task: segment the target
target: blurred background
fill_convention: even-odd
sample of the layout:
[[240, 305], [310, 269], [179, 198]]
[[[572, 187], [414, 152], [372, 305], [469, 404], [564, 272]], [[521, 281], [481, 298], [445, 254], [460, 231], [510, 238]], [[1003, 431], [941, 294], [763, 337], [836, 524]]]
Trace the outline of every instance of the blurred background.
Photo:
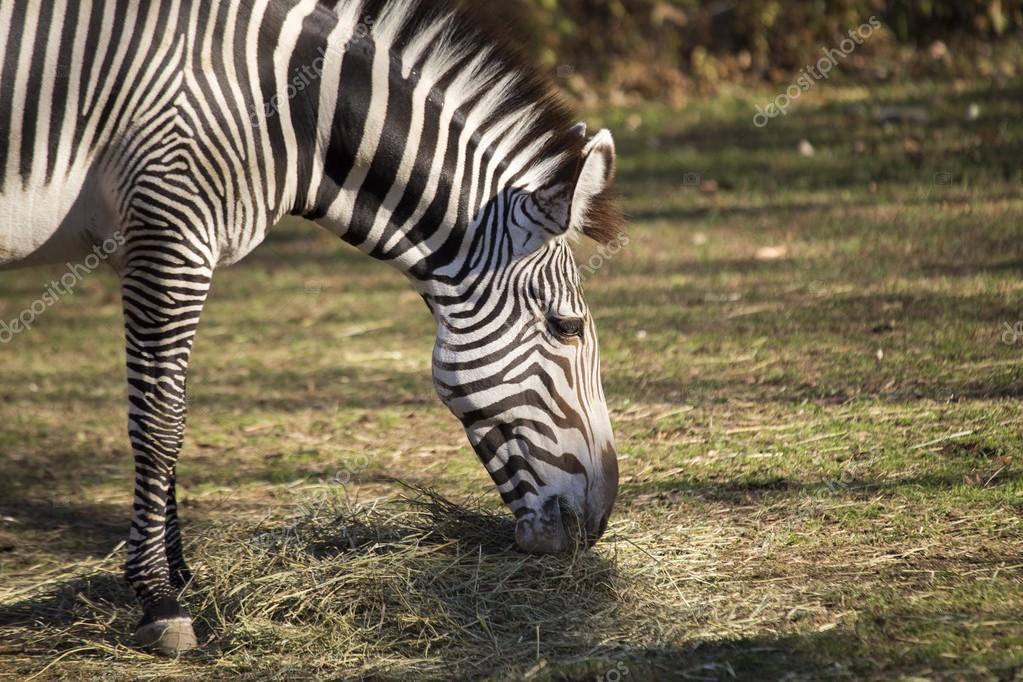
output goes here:
[[850, 31], [875, 16], [884, 27], [844, 63], [839, 77], [879, 82], [909, 78], [944, 76], [1011, 78], [1017, 75], [1020, 66], [1018, 40], [1023, 22], [1023, 3], [1018, 0], [813, 0], [802, 2], [767, 0], [519, 0], [486, 7], [486, 12], [517, 28], [517, 41], [549, 67], [556, 70], [567, 91], [590, 103], [601, 95], [611, 95], [611, 103], [620, 104], [635, 98], [655, 98], [681, 105], [695, 93], [712, 91], [726, 84], [758, 84], [784, 81], [798, 70], [820, 58], [822, 48], [833, 46]]

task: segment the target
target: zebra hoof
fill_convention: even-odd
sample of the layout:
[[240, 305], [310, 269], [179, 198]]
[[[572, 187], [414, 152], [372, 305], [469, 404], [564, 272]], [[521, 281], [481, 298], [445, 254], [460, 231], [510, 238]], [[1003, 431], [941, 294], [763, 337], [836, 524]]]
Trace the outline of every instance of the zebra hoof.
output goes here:
[[154, 621], [141, 624], [136, 631], [135, 636], [137, 642], [140, 647], [163, 656], [174, 657], [198, 647], [198, 641], [195, 635], [191, 619], [187, 617], [180, 617], [171, 619]]

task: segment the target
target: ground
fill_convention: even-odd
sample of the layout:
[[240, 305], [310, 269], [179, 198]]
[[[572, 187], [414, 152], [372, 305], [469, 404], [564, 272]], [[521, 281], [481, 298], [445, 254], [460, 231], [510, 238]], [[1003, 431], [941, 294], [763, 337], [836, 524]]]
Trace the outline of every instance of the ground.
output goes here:
[[[611, 252], [580, 242], [579, 260], [593, 264], [586, 291], [601, 334], [604, 381], [621, 450], [622, 487], [608, 536], [591, 552], [563, 558], [533, 558], [516, 553], [496, 494], [455, 421], [435, 399], [428, 371], [433, 332], [427, 310], [399, 275], [354, 253], [312, 226], [287, 222], [245, 264], [219, 274], [198, 342], [190, 385], [192, 412], [180, 473], [184, 528], [197, 578], [183, 598], [197, 616], [204, 649], [178, 661], [157, 660], [131, 648], [136, 606], [119, 576], [133, 479], [125, 429], [120, 311], [113, 276], [98, 271], [0, 350], [0, 678], [204, 679], [246, 675], [259, 679], [488, 677], [496, 679], [1019, 679], [1023, 672], [1023, 190], [1023, 84], [975, 81], [863, 87], [823, 84], [783, 117], [757, 129], [752, 108], [775, 94], [718, 94], [678, 112], [655, 106], [588, 113], [588, 121], [613, 128], [620, 144], [620, 187], [629, 216], [628, 244]], [[32, 303], [62, 268], [0, 274], [0, 319], [9, 320]]]

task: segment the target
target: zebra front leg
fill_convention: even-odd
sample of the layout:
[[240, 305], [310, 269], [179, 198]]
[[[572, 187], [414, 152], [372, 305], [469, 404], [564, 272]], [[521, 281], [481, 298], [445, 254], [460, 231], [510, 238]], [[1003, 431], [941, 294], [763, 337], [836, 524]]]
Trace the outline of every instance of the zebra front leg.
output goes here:
[[135, 489], [131, 530], [128, 543], [126, 577], [142, 604], [144, 616], [135, 632], [139, 645], [165, 655], [176, 655], [198, 646], [190, 616], [179, 602], [172, 569], [182, 567], [174, 494], [174, 471], [184, 437], [186, 413], [186, 379], [188, 364], [199, 317], [209, 289], [212, 273], [208, 268], [175, 267], [164, 273], [157, 264], [133, 262], [122, 282], [125, 318], [129, 398], [129, 431], [135, 462]]

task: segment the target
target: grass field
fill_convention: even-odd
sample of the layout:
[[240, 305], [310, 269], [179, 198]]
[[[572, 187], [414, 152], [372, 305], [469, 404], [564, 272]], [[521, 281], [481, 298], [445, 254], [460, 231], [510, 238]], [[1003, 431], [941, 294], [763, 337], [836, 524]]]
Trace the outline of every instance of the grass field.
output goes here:
[[[433, 333], [426, 309], [400, 277], [307, 225], [285, 224], [244, 265], [220, 273], [198, 342], [191, 380], [192, 413], [179, 475], [186, 538], [197, 581], [183, 597], [197, 617], [204, 649], [178, 661], [156, 660], [131, 648], [137, 606], [119, 576], [133, 479], [125, 426], [120, 310], [113, 276], [98, 273], [0, 352], [0, 678], [193, 679], [246, 675], [256, 679], [490, 677], [496, 679], [1021, 679], [1023, 665], [1023, 85], [975, 82], [865, 88], [828, 86], [761, 130], [752, 125], [754, 99], [722, 95], [677, 112], [655, 107], [590, 114], [619, 138], [620, 186], [630, 219], [629, 244], [587, 279], [587, 294], [601, 333], [605, 384], [622, 455], [622, 489], [608, 537], [590, 554], [536, 559], [516, 553], [496, 494], [453, 417], [436, 401], [428, 372]], [[59, 269], [0, 274], [0, 319], [10, 319], [36, 299]], [[401, 486], [389, 477], [436, 491], [457, 504]], [[596, 249], [580, 243], [580, 261]]]

